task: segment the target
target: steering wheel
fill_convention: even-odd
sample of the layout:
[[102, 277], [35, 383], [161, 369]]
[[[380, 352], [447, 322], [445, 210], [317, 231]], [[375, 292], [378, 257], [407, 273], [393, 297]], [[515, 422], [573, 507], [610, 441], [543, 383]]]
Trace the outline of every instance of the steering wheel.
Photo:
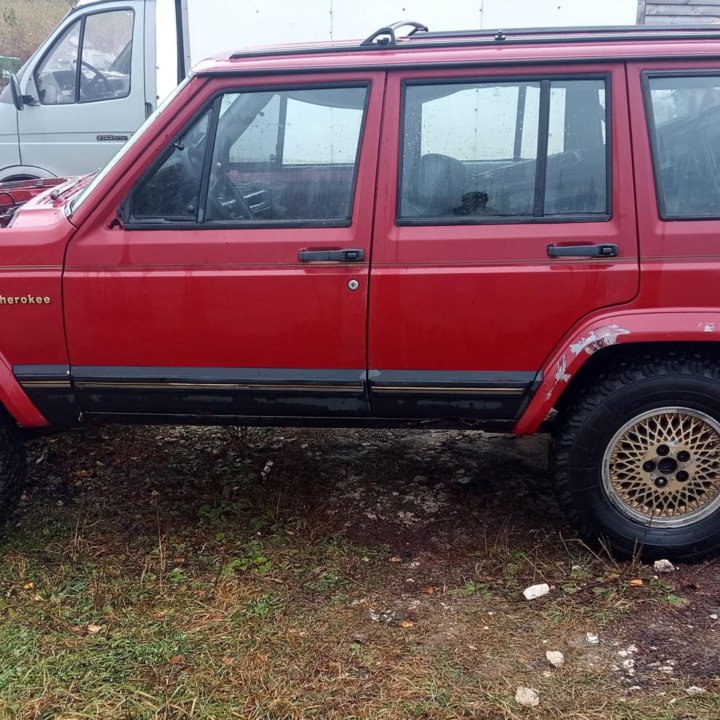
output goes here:
[[209, 219], [238, 220], [236, 219], [252, 220], [254, 215], [247, 201], [226, 173], [219, 170], [211, 180], [208, 195], [208, 201], [212, 208]]
[[[81, 60], [81, 67], [87, 68], [92, 74], [92, 77], [88, 79], [88, 83], [87, 87], [90, 94], [94, 97], [99, 98], [112, 97], [113, 91], [109, 82], [102, 72], [85, 60]], [[81, 85], [82, 88], [82, 80]]]

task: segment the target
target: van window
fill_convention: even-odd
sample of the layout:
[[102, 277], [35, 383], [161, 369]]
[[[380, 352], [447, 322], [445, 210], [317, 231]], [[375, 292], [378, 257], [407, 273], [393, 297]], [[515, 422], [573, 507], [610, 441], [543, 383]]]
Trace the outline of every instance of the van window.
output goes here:
[[720, 218], [720, 75], [703, 75], [689, 76], [647, 77], [649, 103], [648, 109], [659, 210], [662, 219]]
[[217, 98], [212, 108], [188, 134], [176, 142], [158, 167], [136, 191], [131, 206], [130, 220], [145, 224], [179, 220], [209, 224], [255, 224], [327, 226], [350, 224], [353, 193], [368, 86], [229, 93]]
[[606, 134], [605, 80], [601, 79], [548, 80], [424, 83], [408, 83], [405, 88], [399, 220], [470, 222], [516, 219], [604, 216], [608, 214], [608, 158]]
[[77, 21], [67, 28], [58, 39], [36, 71], [36, 82], [40, 103], [48, 105], [72, 104], [76, 101], [77, 79], [77, 62], [81, 23]]
[[82, 51], [80, 81], [80, 102], [88, 102], [128, 97], [130, 90], [133, 28], [134, 14], [132, 10], [122, 10], [89, 15], [86, 20]]
[[94, 13], [80, 19], [67, 28], [51, 48], [34, 73], [40, 102], [45, 105], [71, 104], [123, 98], [129, 95], [130, 89], [134, 12], [130, 9]]

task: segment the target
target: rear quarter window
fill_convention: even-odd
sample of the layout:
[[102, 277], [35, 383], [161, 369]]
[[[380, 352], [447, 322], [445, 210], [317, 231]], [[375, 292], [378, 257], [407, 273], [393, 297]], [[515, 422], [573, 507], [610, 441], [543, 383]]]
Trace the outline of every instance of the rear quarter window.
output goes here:
[[720, 218], [720, 74], [705, 74], [667, 75], [645, 74], [644, 79], [645, 96], [660, 219], [705, 219]]

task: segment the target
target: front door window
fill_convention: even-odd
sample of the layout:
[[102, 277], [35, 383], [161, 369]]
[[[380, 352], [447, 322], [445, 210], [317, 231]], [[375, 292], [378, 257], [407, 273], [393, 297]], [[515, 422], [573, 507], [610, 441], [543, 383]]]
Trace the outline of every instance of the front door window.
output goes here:
[[227, 93], [217, 98], [195, 123], [172, 144], [161, 161], [134, 193], [130, 207], [130, 223], [198, 222], [207, 227], [231, 224], [252, 225], [340, 227], [351, 224], [353, 192], [367, 90], [367, 86]]

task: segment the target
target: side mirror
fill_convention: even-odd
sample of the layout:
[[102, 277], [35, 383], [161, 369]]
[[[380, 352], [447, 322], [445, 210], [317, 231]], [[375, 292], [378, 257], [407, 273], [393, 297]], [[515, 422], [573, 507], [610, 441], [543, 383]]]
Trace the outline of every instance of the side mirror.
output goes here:
[[25, 106], [18, 79], [15, 73], [10, 74], [10, 85], [13, 102], [18, 111], [23, 111]]

